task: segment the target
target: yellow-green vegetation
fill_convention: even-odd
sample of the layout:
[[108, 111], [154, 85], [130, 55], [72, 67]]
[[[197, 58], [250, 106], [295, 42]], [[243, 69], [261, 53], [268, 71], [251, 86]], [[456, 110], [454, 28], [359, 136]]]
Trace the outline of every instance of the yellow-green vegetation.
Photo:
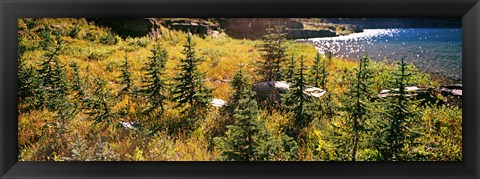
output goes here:
[[[184, 110], [193, 107], [188, 105], [180, 107], [170, 94], [178, 84], [178, 80], [174, 80], [182, 71], [179, 65], [186, 58], [187, 33], [161, 27], [161, 36], [155, 42], [148, 37], [122, 39], [105, 28], [82, 19], [36, 19], [24, 18], [18, 20], [19, 60], [19, 75], [18, 134], [19, 160], [26, 161], [50, 160], [61, 161], [79, 160], [148, 161], [280, 160], [321, 161], [346, 160], [373, 161], [396, 160], [431, 161], [443, 160], [457, 161], [462, 159], [462, 109], [441, 105], [412, 103], [412, 120], [407, 121], [409, 129], [402, 141], [406, 141], [396, 158], [386, 157], [382, 147], [385, 141], [375, 141], [389, 135], [376, 131], [376, 124], [386, 124], [389, 128], [387, 109], [382, 100], [361, 101], [362, 108], [367, 110], [362, 118], [361, 128], [356, 137], [356, 151], [352, 157], [351, 145], [352, 124], [350, 119], [353, 113], [348, 110], [350, 94], [354, 94], [352, 82], [360, 77], [356, 71], [360, 63], [337, 58], [321, 58], [327, 72], [324, 76], [326, 94], [320, 98], [310, 99], [308, 117], [294, 110], [303, 110], [302, 105], [289, 108], [261, 108], [252, 98], [251, 85], [263, 78], [256, 73], [263, 53], [259, 48], [264, 42], [260, 40], [240, 40], [231, 38], [225, 34], [202, 37], [192, 34], [191, 39], [196, 58], [202, 59], [198, 66], [199, 73], [205, 73], [204, 80], [205, 89], [211, 89], [213, 98], [225, 99], [229, 105], [236, 104], [234, 109], [207, 106], [204, 110], [192, 109], [194, 116], [184, 114]], [[301, 66], [297, 62], [295, 71], [302, 69], [302, 73], [294, 75], [298, 85], [310, 84], [309, 67], [314, 65], [317, 51], [312, 45], [285, 41], [285, 55], [297, 59], [303, 58]], [[155, 53], [163, 54], [162, 50], [167, 54], [157, 56], [166, 60], [161, 73], [166, 85], [164, 95], [154, 99], [163, 99], [163, 107], [151, 108], [155, 101], [143, 92], [149, 75], [147, 69], [152, 66]], [[397, 66], [383, 62], [370, 61], [368, 69], [371, 74], [368, 86], [371, 94], [378, 94], [381, 90], [396, 88], [395, 77], [391, 72], [397, 70]], [[437, 87], [438, 83], [432, 81], [428, 74], [421, 73], [411, 64], [405, 68], [412, 74], [404, 83], [421, 87]], [[301, 125], [295, 125], [295, 118], [305, 119]], [[40, 70], [50, 68], [50, 76]], [[251, 131], [247, 134], [237, 133], [244, 130]], [[235, 93], [241, 97], [235, 100]]]

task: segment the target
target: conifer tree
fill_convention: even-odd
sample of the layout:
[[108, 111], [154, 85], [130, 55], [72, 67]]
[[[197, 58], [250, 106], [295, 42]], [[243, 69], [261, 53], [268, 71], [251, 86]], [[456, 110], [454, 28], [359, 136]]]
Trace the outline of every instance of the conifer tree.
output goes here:
[[381, 121], [377, 124], [376, 145], [375, 145], [382, 155], [383, 159], [391, 161], [403, 160], [402, 156], [404, 153], [403, 149], [405, 145], [409, 140], [411, 129], [412, 121], [417, 112], [412, 108], [419, 102], [412, 98], [409, 98], [406, 89], [412, 75], [412, 74], [408, 72], [408, 67], [403, 58], [397, 64], [397, 71], [393, 73], [395, 76], [394, 84], [398, 89], [395, 94], [385, 99], [386, 112], [382, 115], [389, 120]]
[[230, 93], [228, 102], [227, 107], [226, 107], [229, 114], [233, 114], [235, 109], [238, 107], [239, 103], [240, 100], [245, 96], [241, 93], [251, 86], [249, 86], [248, 78], [246, 75], [245, 71], [241, 65], [239, 69], [237, 72], [236, 72], [231, 83], [231, 85], [233, 88], [233, 92]]
[[85, 93], [84, 104], [84, 108], [86, 111], [85, 113], [91, 117], [95, 124], [103, 122], [110, 123], [111, 119], [115, 117], [115, 114], [112, 109], [115, 103], [114, 96], [110, 93], [111, 89], [107, 88], [105, 79], [98, 77], [94, 77], [94, 90], [90, 93]]
[[127, 54], [126, 54], [122, 64], [120, 65], [121, 71], [121, 75], [117, 78], [120, 78], [122, 86], [123, 84], [124, 86], [121, 91], [122, 94], [128, 94], [132, 92], [132, 74], [130, 71], [130, 66], [128, 62], [128, 59]]
[[85, 92], [85, 88], [83, 82], [84, 79], [80, 76], [79, 71], [79, 67], [77, 63], [75, 62], [70, 63], [70, 65], [73, 71], [72, 79], [70, 81], [72, 82], [71, 89], [72, 90], [75, 92], [75, 96], [80, 99], [83, 98]]
[[286, 70], [285, 69], [286, 75], [285, 73], [286, 81], [290, 83], [294, 81], [293, 80], [295, 72], [296, 66], [294, 58], [293, 54], [288, 64], [288, 66]]
[[297, 131], [302, 129], [310, 124], [313, 119], [313, 113], [312, 108], [313, 106], [312, 99], [306, 94], [304, 92], [306, 88], [306, 81], [304, 71], [304, 63], [303, 56], [301, 56], [300, 61], [300, 67], [295, 75], [293, 83], [289, 92], [286, 96], [285, 106], [286, 105], [287, 112], [293, 112], [294, 120], [294, 126]]
[[29, 98], [29, 102], [33, 102], [34, 99], [30, 99], [34, 97], [35, 93], [35, 89], [37, 88], [36, 82], [37, 84], [38, 82], [36, 78], [36, 74], [34, 69], [32, 66], [26, 67], [24, 60], [22, 60], [20, 56], [18, 59], [18, 99], [20, 104], [27, 103], [27, 98]]
[[189, 31], [187, 34], [187, 40], [182, 53], [185, 55], [185, 58], [180, 61], [179, 69], [180, 71], [174, 79], [177, 84], [172, 94], [173, 96], [173, 100], [177, 102], [176, 107], [186, 107], [181, 113], [188, 113], [189, 117], [193, 117], [196, 111], [206, 109], [212, 97], [212, 89], [206, 88], [204, 82], [205, 78], [205, 74], [199, 71], [198, 67], [203, 60], [196, 56], [195, 45], [192, 41], [192, 37]]
[[359, 68], [355, 69], [356, 73], [356, 79], [352, 81], [352, 85], [351, 89], [347, 93], [346, 110], [349, 114], [348, 118], [351, 129], [349, 132], [350, 137], [352, 138], [351, 145], [350, 157], [352, 161], [356, 160], [358, 148], [360, 141], [360, 136], [365, 130], [364, 123], [368, 116], [370, 104], [369, 103], [370, 99], [373, 94], [371, 87], [372, 71], [369, 65], [369, 59], [366, 54], [365, 56], [360, 57]]
[[71, 62], [69, 66], [72, 68], [73, 73], [70, 80], [72, 82], [71, 83], [70, 87], [73, 93], [74, 97], [73, 102], [75, 103], [76, 107], [74, 111], [75, 112], [76, 112], [80, 111], [83, 107], [83, 99], [85, 96], [85, 91], [87, 88], [85, 82], [85, 78], [81, 77], [79, 73], [79, 67], [77, 63], [75, 62]]
[[257, 104], [254, 98], [254, 92], [249, 88], [245, 88], [239, 92], [241, 97], [236, 108], [235, 108], [233, 116], [235, 120], [235, 124], [227, 127], [226, 138], [216, 138], [217, 143], [222, 151], [222, 155], [225, 160], [246, 161], [255, 160], [257, 155], [256, 154], [256, 149], [259, 144], [258, 134], [259, 132], [259, 127], [256, 122], [257, 114]]
[[295, 160], [298, 155], [298, 148], [296, 143], [292, 138], [285, 135], [275, 135], [270, 132], [261, 121], [257, 121], [258, 115], [257, 104], [254, 98], [255, 94], [251, 89], [250, 82], [245, 74], [244, 70], [241, 68], [235, 75], [234, 81], [232, 83], [235, 90], [234, 96], [229, 103], [235, 106], [233, 113], [234, 124], [227, 126], [228, 129], [225, 137], [215, 137], [214, 140], [219, 150], [222, 151], [222, 160], [249, 161], [274, 160]]
[[327, 70], [327, 61], [324, 59], [322, 60], [320, 53], [317, 53], [316, 57], [315, 58], [314, 63], [310, 71], [310, 79], [311, 83], [313, 86], [321, 88], [325, 90], [325, 85], [327, 82], [328, 71]]
[[53, 111], [57, 110], [58, 106], [57, 107], [58, 102], [64, 100], [68, 92], [68, 85], [64, 66], [60, 65], [58, 58], [58, 54], [62, 48], [62, 43], [59, 37], [57, 37], [56, 44], [55, 48], [51, 51], [46, 52], [44, 61], [40, 64], [40, 69], [36, 70], [39, 75], [39, 87], [36, 91], [37, 96], [39, 104], [37, 104], [41, 106], [45, 105], [49, 110]]
[[53, 84], [52, 89], [49, 94], [50, 94], [50, 100], [52, 104], [50, 104], [50, 106], [54, 106], [50, 108], [56, 109], [59, 108], [55, 105], [65, 101], [69, 92], [69, 86], [67, 80], [67, 76], [65, 68], [65, 66], [60, 65], [58, 59], [54, 59], [54, 67], [52, 79]]
[[276, 27], [267, 29], [267, 34], [263, 38], [263, 42], [259, 49], [262, 53], [262, 61], [259, 61], [260, 67], [258, 70], [258, 74], [261, 76], [263, 81], [278, 81], [282, 80], [282, 64], [284, 63], [286, 56], [285, 51], [286, 53], [286, 34], [283, 32], [285, 27], [281, 26], [274, 26]]
[[164, 104], [167, 97], [167, 92], [168, 88], [166, 81], [167, 81], [165, 76], [166, 66], [165, 66], [168, 59], [168, 55], [166, 50], [162, 49], [160, 45], [155, 45], [151, 51], [152, 55], [149, 60], [145, 65], [143, 69], [146, 73], [143, 81], [144, 85], [142, 90], [147, 96], [151, 106], [145, 111], [152, 111], [155, 109], [160, 108], [162, 114], [164, 111]]

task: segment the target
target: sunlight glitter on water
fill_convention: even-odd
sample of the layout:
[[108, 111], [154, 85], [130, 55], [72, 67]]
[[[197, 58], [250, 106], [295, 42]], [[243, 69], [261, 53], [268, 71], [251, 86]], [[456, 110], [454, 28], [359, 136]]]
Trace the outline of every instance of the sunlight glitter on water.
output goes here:
[[420, 70], [449, 78], [455, 81], [461, 81], [462, 55], [461, 57], [462, 40], [462, 30], [458, 28], [450, 29], [430, 29], [412, 28], [410, 29], [364, 29], [364, 32], [335, 37], [303, 39], [296, 41], [309, 43], [313, 44], [322, 55], [331, 50], [337, 57], [356, 60], [367, 52], [372, 59], [377, 60], [387, 59], [390, 63], [405, 57], [406, 62], [415, 64]]

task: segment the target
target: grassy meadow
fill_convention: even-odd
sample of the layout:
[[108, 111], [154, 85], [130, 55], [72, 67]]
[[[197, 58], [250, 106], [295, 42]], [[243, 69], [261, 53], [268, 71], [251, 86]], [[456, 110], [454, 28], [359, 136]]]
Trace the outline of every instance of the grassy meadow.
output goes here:
[[[249, 117], [250, 121], [238, 122], [241, 118], [222, 107], [208, 106], [194, 119], [182, 112], [192, 106], [179, 106], [170, 93], [179, 82], [174, 79], [180, 72], [181, 59], [185, 58], [184, 51], [188, 33], [161, 27], [161, 36], [155, 41], [147, 37], [122, 39], [108, 29], [82, 19], [37, 19], [23, 18], [18, 20], [19, 72], [19, 93], [18, 116], [18, 144], [20, 161], [212, 161], [235, 160], [304, 161], [400, 161], [462, 161], [462, 109], [458, 107], [448, 107], [444, 105], [424, 104], [412, 100], [408, 107], [408, 114], [412, 114], [405, 123], [405, 128], [397, 132], [403, 132], [402, 144], [392, 159], [388, 138], [389, 132], [380, 132], [383, 127], [390, 125], [387, 113], [391, 108], [380, 100], [366, 100], [361, 103], [362, 109], [366, 109], [361, 122], [362, 129], [357, 132], [352, 127], [351, 97], [360, 62], [321, 56], [326, 65], [325, 86], [327, 90], [324, 96], [313, 99], [309, 121], [304, 127], [295, 127], [296, 112], [282, 108], [269, 108], [255, 107], [255, 115]], [[237, 92], [232, 83], [240, 68], [244, 71], [243, 78], [248, 86], [263, 80], [257, 72], [263, 51], [258, 47], [265, 43], [261, 40], [249, 40], [233, 39], [223, 32], [216, 35], [203, 37], [191, 35], [196, 55], [204, 60], [199, 63], [198, 70], [204, 74], [205, 88], [212, 89], [211, 96], [229, 102]], [[168, 87], [163, 111], [144, 112], [151, 104], [147, 96], [140, 92], [145, 85], [146, 67], [156, 46], [167, 52], [163, 77]], [[61, 68], [57, 74], [64, 74], [66, 85], [63, 98], [51, 108], [42, 102], [49, 90], [41, 92], [43, 62], [48, 59], [58, 59], [47, 64], [49, 68]], [[371, 78], [367, 91], [374, 96], [384, 89], [396, 89], [394, 72], [398, 70], [398, 65], [385, 62], [368, 61]], [[306, 77], [314, 63], [318, 52], [313, 45], [291, 41], [285, 41], [287, 60], [293, 56], [296, 62], [295, 70], [302, 68], [298, 59], [303, 56]], [[424, 88], [439, 87], [442, 81], [433, 81], [429, 74], [422, 73], [411, 64], [406, 69], [411, 75], [406, 82], [410, 86], [416, 86]], [[131, 93], [123, 93], [122, 68], [127, 59], [132, 88]], [[250, 144], [241, 145], [245, 142], [232, 126], [255, 131], [253, 136], [244, 136]], [[99, 101], [100, 106], [87, 106], [89, 99]], [[135, 121], [134, 128], [120, 125]], [[106, 113], [99, 123], [99, 109]], [[281, 68], [289, 68], [285, 62]], [[250, 127], [242, 128], [243, 123]], [[352, 147], [355, 151], [352, 158]]]

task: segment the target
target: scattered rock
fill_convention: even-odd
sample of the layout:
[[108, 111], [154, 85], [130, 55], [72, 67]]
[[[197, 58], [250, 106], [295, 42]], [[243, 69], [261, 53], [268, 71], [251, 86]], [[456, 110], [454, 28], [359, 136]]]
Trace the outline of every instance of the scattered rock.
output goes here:
[[222, 107], [226, 105], [226, 101], [225, 101], [221, 99], [215, 98], [211, 100], [211, 105], [215, 107]]
[[[266, 82], [260, 82], [253, 85], [252, 90], [256, 92], [256, 97], [259, 102], [259, 104], [267, 104], [271, 106], [280, 105], [282, 100], [281, 97], [282, 94], [286, 94], [290, 89], [290, 85], [288, 82], [284, 81], [268, 81]], [[318, 98], [324, 95], [326, 92], [325, 90], [315, 87], [307, 87], [304, 91], [304, 93], [308, 95], [313, 97]]]
[[446, 85], [440, 88], [440, 91], [443, 96], [462, 96], [462, 84], [453, 84], [451, 85]]
[[212, 35], [214, 34], [218, 36], [220, 28], [219, 25], [214, 24], [206, 21], [202, 21], [197, 19], [162, 19], [162, 24], [171, 29], [182, 31], [186, 32], [189, 31], [192, 33], [197, 34], [204, 36], [208, 35]]
[[285, 94], [289, 89], [289, 85], [287, 82], [283, 81], [269, 81], [267, 82], [260, 82], [253, 85], [252, 90], [257, 93], [256, 94], [257, 101], [258, 101], [260, 105], [264, 105], [265, 104], [269, 106], [277, 106], [281, 104], [281, 94]]
[[119, 122], [120, 126], [124, 127], [126, 129], [137, 129], [142, 126], [141, 125], [141, 124], [135, 121], [129, 121], [125, 122]]
[[306, 94], [313, 97], [318, 98], [322, 96], [326, 93], [326, 91], [320, 88], [314, 87], [310, 87], [304, 90], [305, 95]]
[[[408, 97], [415, 97], [416, 99], [421, 101], [421, 104], [425, 104], [427, 103], [440, 105], [444, 104], [447, 106], [455, 106], [462, 107], [462, 84], [455, 84], [443, 86], [439, 89], [427, 88], [421, 88], [414, 86], [410, 86], [405, 88], [407, 98]], [[384, 98], [393, 96], [397, 96], [399, 89], [397, 88], [392, 90], [384, 89], [378, 94], [378, 98]]]
[[[416, 86], [407, 86], [409, 87], [405, 87], [406, 96], [408, 97], [412, 97], [418, 100], [420, 100], [422, 105], [424, 105], [428, 103], [433, 104], [439, 104], [443, 103], [436, 97], [431, 89], [420, 88]], [[387, 89], [381, 90], [381, 91], [378, 95], [379, 98], [385, 98], [394, 96], [398, 96], [399, 88], [389, 90]]]
[[463, 93], [462, 88], [462, 84], [450, 84], [452, 85], [447, 85], [443, 86], [438, 90], [437, 90], [444, 98], [445, 96], [445, 102], [447, 106], [455, 106], [462, 107], [462, 97]]

